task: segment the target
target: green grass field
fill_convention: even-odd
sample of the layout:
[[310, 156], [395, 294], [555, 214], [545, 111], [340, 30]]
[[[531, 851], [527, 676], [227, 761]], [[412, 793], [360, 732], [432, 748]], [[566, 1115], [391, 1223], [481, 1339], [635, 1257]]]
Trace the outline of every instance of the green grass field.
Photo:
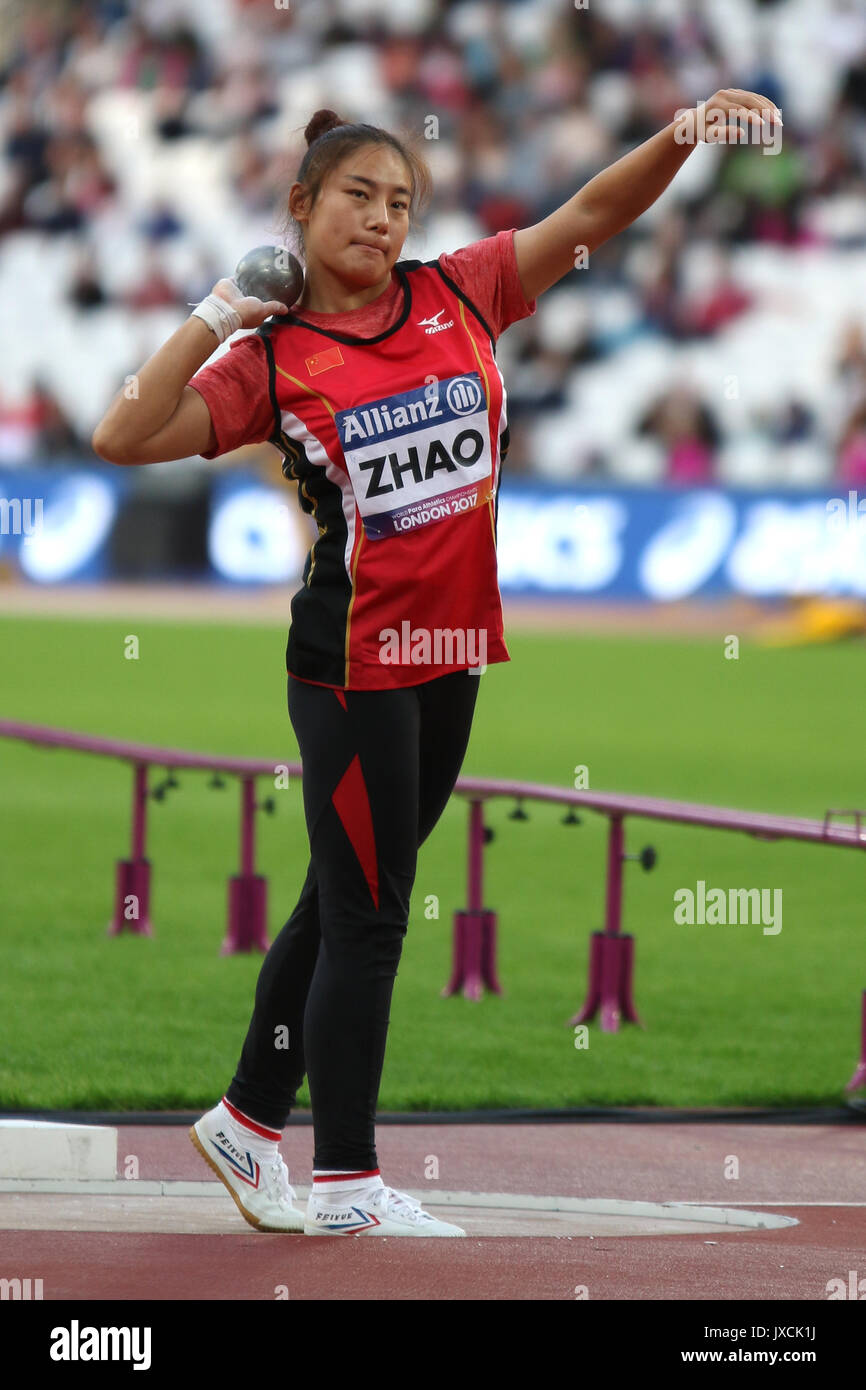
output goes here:
[[[839, 1103], [858, 1056], [861, 991], [866, 984], [866, 936], [863, 919], [864, 858], [858, 852], [629, 820], [628, 849], [655, 844], [660, 860], [652, 873], [627, 865], [623, 925], [636, 936], [635, 995], [646, 1030], [625, 1026], [614, 1036], [591, 1024], [587, 1049], [577, 1049], [566, 1021], [584, 999], [590, 932], [602, 926], [606, 819], [587, 812], [580, 827], [561, 825], [562, 808], [530, 806], [527, 823], [508, 819], [512, 804], [495, 800], [486, 811], [496, 837], [485, 853], [486, 905], [499, 911], [499, 969], [505, 997], [440, 999], [449, 972], [453, 910], [465, 906], [465, 802], [454, 797], [420, 855], [410, 924], [394, 994], [380, 1110], [502, 1107], [787, 1105]], [[228, 875], [238, 870], [238, 792], [233, 778], [222, 792], [207, 788], [207, 773], [179, 773], [180, 789], [148, 807], [154, 939], [105, 935], [113, 904], [115, 860], [128, 853], [131, 773], [118, 761], [0, 741], [2, 788], [0, 1108], [195, 1109], [211, 1106], [232, 1077], [249, 1018], [260, 955], [221, 958]], [[864, 651], [862, 644], [769, 650], [742, 643], [739, 660], [724, 660], [721, 642], [509, 633], [510, 662], [486, 670], [463, 774], [572, 785], [574, 765], [587, 764], [592, 787], [813, 816], [831, 807], [863, 805], [862, 703]], [[198, 751], [294, 760], [298, 751], [285, 709], [284, 628], [104, 619], [88, 621], [2, 619], [0, 711], [4, 717]], [[258, 817], [257, 869], [269, 877], [268, 931], [273, 938], [294, 906], [308, 860], [299, 784], [277, 794], [277, 815]], [[782, 889], [783, 928], [767, 936], [759, 925], [676, 925], [672, 894], [700, 879], [709, 886]], [[124, 660], [124, 638], [131, 631], [140, 638], [140, 659]], [[439, 898], [439, 920], [425, 918], [425, 897]]]

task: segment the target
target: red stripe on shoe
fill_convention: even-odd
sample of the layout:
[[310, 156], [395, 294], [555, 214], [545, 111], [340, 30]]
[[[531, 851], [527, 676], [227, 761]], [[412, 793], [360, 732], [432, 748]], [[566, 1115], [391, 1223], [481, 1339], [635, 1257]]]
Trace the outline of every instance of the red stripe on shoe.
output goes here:
[[360, 1172], [338, 1173], [322, 1176], [314, 1174], [314, 1184], [332, 1182], [348, 1182], [354, 1179], [361, 1180], [381, 1175], [378, 1168], [375, 1170], [369, 1170]]
[[261, 1125], [245, 1115], [223, 1097], [222, 1102], [235, 1120], [246, 1128], [263, 1138], [278, 1142], [281, 1137], [280, 1131], [274, 1130]]
[[351, 842], [369, 887], [375, 907], [379, 908], [378, 866], [371, 811], [359, 756], [356, 754], [333, 793], [332, 802]]

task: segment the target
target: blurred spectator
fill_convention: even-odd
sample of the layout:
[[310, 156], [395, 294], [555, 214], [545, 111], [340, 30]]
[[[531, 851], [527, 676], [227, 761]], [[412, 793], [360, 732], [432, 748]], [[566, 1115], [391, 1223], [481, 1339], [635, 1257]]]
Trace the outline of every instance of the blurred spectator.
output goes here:
[[[32, 139], [32, 131], [20, 123], [16, 145], [31, 152], [18, 162], [18, 172], [24, 182], [19, 196], [20, 216], [23, 223], [44, 232], [79, 230], [113, 197], [116, 186], [91, 135], [83, 130], [62, 131], [40, 143]], [[20, 109], [16, 118], [22, 123], [26, 118]]]
[[838, 397], [839, 414], [844, 417], [862, 402], [866, 402], [866, 336], [862, 323], [856, 319], [850, 319], [845, 323], [839, 348], [834, 364]]
[[89, 440], [85, 443], [46, 382], [40, 377], [35, 377], [31, 402], [34, 424], [33, 453], [50, 463], [57, 455], [92, 453]]
[[508, 392], [508, 417], [511, 422], [526, 414], [534, 415], [547, 410], [559, 410], [565, 406], [564, 386], [568, 371], [569, 361], [566, 354], [542, 347], [530, 352], [524, 349], [522, 369], [514, 375], [518, 384]]
[[46, 177], [32, 186], [23, 198], [22, 205], [25, 224], [39, 231], [50, 233], [82, 230], [85, 216], [72, 199], [69, 176], [75, 160], [74, 143], [59, 136], [48, 141], [45, 153]]
[[866, 402], [858, 407], [848, 419], [843, 429], [838, 449], [836, 475], [839, 481], [851, 488], [866, 486]]
[[6, 397], [0, 390], [0, 465], [25, 465], [32, 461], [49, 464], [60, 455], [92, 453], [89, 442], [85, 442], [61, 406], [44, 378], [36, 375], [25, 395], [16, 398]]
[[680, 214], [672, 214], [663, 220], [658, 227], [642, 259], [640, 295], [645, 322], [658, 332], [678, 338], [683, 330], [681, 304], [681, 266], [680, 253], [685, 241], [685, 222]]
[[719, 431], [712, 414], [690, 386], [678, 385], [673, 387], [645, 412], [638, 425], [638, 435], [657, 439], [665, 449], [665, 480], [678, 485], [699, 485], [712, 481], [715, 463], [715, 452], [720, 439]]
[[117, 82], [120, 63], [120, 44], [111, 40], [111, 28], [106, 26], [108, 6], [103, 3], [97, 7], [84, 6], [71, 15], [66, 53], [66, 67], [71, 76], [89, 93], [107, 89]]
[[195, 123], [188, 118], [190, 94], [184, 86], [163, 84], [158, 86], [153, 95], [152, 127], [155, 134], [163, 141], [168, 142], [182, 139], [197, 134]]
[[217, 281], [232, 272], [234, 267], [227, 268], [219, 263], [210, 253], [200, 251], [190, 279], [184, 282], [181, 287], [182, 301], [185, 305], [195, 306], [212, 291]]
[[48, 129], [54, 133], [69, 138], [82, 138], [87, 136], [87, 116], [88, 94], [69, 72], [64, 72], [48, 89], [44, 96], [42, 111], [43, 118]]
[[168, 199], [164, 197], [156, 197], [153, 202], [149, 211], [142, 219], [140, 226], [144, 236], [152, 242], [156, 242], [177, 237], [184, 232], [185, 226]]
[[32, 396], [23, 399], [8, 396], [0, 387], [0, 466], [24, 465], [34, 457], [37, 434], [37, 410]]
[[753, 304], [753, 296], [737, 284], [734, 280], [728, 255], [719, 248], [715, 253], [714, 276], [705, 287], [696, 293], [681, 306], [681, 331], [694, 336], [711, 336], [739, 316]]
[[89, 220], [99, 213], [116, 195], [116, 182], [105, 166], [101, 153], [89, 134], [84, 132], [76, 136], [73, 145], [73, 154], [67, 180], [67, 190], [69, 198], [84, 220]]
[[276, 89], [275, 76], [263, 61], [259, 63], [239, 63], [227, 66], [218, 76], [219, 90], [218, 108], [222, 122], [222, 134], [226, 136], [246, 131], [258, 123], [265, 121], [279, 114], [280, 106]]
[[119, 85], [154, 91], [160, 87], [179, 91], [198, 90], [208, 81], [208, 64], [200, 38], [195, 28], [179, 22], [163, 34], [152, 32], [147, 25], [147, 5], [143, 5], [140, 14], [131, 16], [125, 38], [125, 49], [117, 77]]
[[803, 400], [791, 397], [772, 412], [767, 423], [767, 432], [772, 441], [780, 446], [803, 443], [814, 437], [816, 421], [814, 413]]
[[3, 146], [4, 158], [19, 169], [27, 187], [47, 176], [48, 170], [45, 154], [49, 138], [48, 132], [34, 113], [31, 94], [25, 90], [27, 83], [13, 78], [9, 82], [8, 98], [10, 103]]
[[233, 191], [241, 201], [244, 211], [250, 216], [258, 216], [269, 211], [273, 204], [279, 180], [273, 159], [262, 146], [254, 132], [246, 131], [238, 135], [230, 147], [228, 167]]
[[86, 310], [104, 305], [108, 302], [108, 296], [101, 282], [93, 251], [88, 247], [82, 247], [77, 255], [69, 288], [67, 292], [67, 301], [77, 309]]
[[862, 117], [866, 117], [866, 52], [861, 52], [848, 68], [843, 77], [839, 94], [839, 104], [841, 108], [847, 108], [855, 112]]
[[720, 159], [717, 186], [719, 195], [728, 200], [738, 210], [730, 225], [730, 238], [736, 242], [749, 241], [794, 242], [798, 239], [800, 214], [806, 190], [808, 169], [804, 155], [797, 148], [793, 121], [787, 121], [782, 145], [778, 149], [748, 142], [719, 146]]
[[168, 277], [155, 247], [149, 244], [145, 251], [145, 265], [140, 280], [123, 294], [123, 302], [129, 309], [144, 310], [177, 305], [179, 300], [178, 290]]

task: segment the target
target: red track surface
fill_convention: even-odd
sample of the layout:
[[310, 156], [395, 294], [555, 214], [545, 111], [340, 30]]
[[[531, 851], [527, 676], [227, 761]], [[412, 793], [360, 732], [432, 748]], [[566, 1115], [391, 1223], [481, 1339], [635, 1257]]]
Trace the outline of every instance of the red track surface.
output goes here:
[[[2, 1265], [43, 1278], [45, 1299], [274, 1300], [277, 1286], [286, 1286], [290, 1299], [477, 1299], [574, 1300], [577, 1285], [585, 1285], [591, 1300], [826, 1300], [828, 1280], [866, 1274], [866, 1129], [858, 1126], [598, 1123], [566, 1124], [379, 1126], [378, 1155], [386, 1183], [419, 1196], [434, 1189], [662, 1201], [700, 1201], [717, 1206], [746, 1205], [794, 1216], [800, 1225], [776, 1231], [763, 1230], [665, 1236], [472, 1238], [458, 1241], [287, 1236], [257, 1233], [246, 1225], [226, 1193], [225, 1236], [31, 1231], [1, 1232]], [[118, 1171], [129, 1154], [137, 1155], [141, 1180], [213, 1178], [187, 1138], [186, 1127], [118, 1127]], [[293, 1183], [309, 1184], [313, 1130], [294, 1125], [284, 1132], [282, 1147]], [[425, 1165], [432, 1154], [439, 1160], [438, 1183], [425, 1181]], [[739, 1179], [724, 1178], [731, 1155], [739, 1159]], [[801, 1206], [817, 1202], [864, 1205]]]

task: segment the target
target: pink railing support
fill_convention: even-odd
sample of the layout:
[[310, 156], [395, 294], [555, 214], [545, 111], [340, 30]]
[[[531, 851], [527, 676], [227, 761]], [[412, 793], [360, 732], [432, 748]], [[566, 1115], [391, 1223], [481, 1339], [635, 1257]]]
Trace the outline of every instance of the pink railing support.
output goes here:
[[587, 995], [584, 1005], [568, 1022], [567, 1026], [572, 1027], [593, 1019], [600, 1009], [602, 1031], [617, 1032], [621, 1017], [642, 1027], [633, 1002], [632, 990], [634, 947], [633, 936], [621, 934], [623, 862], [625, 858], [623, 816], [611, 815], [608, 840], [605, 931], [592, 933], [591, 939]]
[[610, 816], [608, 844], [606, 908], [605, 931], [609, 934], [616, 934], [620, 931], [622, 904], [622, 858], [624, 850], [623, 820], [620, 815]]
[[485, 837], [483, 818], [483, 800], [472, 799], [469, 808], [467, 867], [467, 910], [454, 913], [453, 961], [451, 977], [441, 992], [442, 997], [453, 995], [462, 986], [465, 997], [476, 1001], [481, 999], [485, 985], [494, 993], [503, 994], [496, 975], [496, 943], [497, 913], [483, 908], [483, 848]]
[[255, 812], [257, 808], [254, 777], [248, 776], [241, 779], [240, 873], [230, 878], [227, 934], [220, 954], [228, 954], [256, 949], [267, 951], [269, 945], [266, 933], [267, 878], [254, 872], [255, 844]]
[[150, 915], [150, 861], [145, 857], [147, 782], [148, 764], [137, 763], [134, 767], [132, 815], [131, 854], [129, 859], [116, 861], [115, 901], [113, 917], [107, 928], [107, 934], [114, 937], [126, 929], [135, 934], [153, 936], [153, 930]]
[[846, 1086], [846, 1090], [853, 1090], [862, 1087], [866, 1087], [866, 989], [864, 989], [862, 999], [861, 1024], [861, 1050], [859, 1062], [851, 1079]]

